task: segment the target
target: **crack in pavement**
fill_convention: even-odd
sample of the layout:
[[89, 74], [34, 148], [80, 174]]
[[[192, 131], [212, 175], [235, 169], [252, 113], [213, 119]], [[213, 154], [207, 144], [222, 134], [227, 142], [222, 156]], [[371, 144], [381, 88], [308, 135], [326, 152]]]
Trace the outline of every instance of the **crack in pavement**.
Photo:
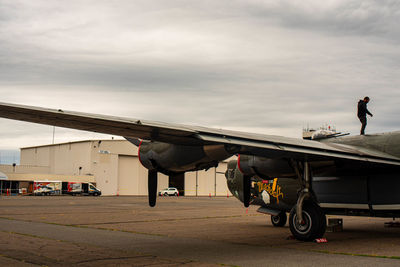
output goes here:
[[61, 263], [60, 262], [51, 258], [47, 257], [44, 255], [38, 255], [25, 250], [23, 251], [12, 249], [1, 249], [2, 256], [21, 262], [28, 263], [41, 266], [47, 266], [50, 264], [53, 266], [58, 265]]
[[138, 256], [114, 257], [110, 257], [98, 258], [87, 260], [76, 262], [75, 263], [75, 264], [79, 264], [86, 263], [102, 261], [111, 260], [118, 260], [129, 259], [146, 258], [157, 258], [156, 256], [150, 255], [140, 255], [142, 256]]
[[[335, 252], [323, 250], [317, 250], [310, 248], [297, 248], [289, 247], [285, 244], [281, 245], [277, 245], [273, 244], [272, 245], [262, 244], [254, 244], [246, 242], [239, 242], [223, 241], [228, 244], [244, 246], [258, 248], [262, 247], [267, 248], [281, 248], [294, 251], [311, 252], [322, 254], [340, 255], [349, 256], [378, 258], [382, 258], [394, 260], [399, 261], [400, 257], [392, 256], [371, 255], [367, 254], [358, 254]], [[46, 224], [58, 226], [77, 228], [83, 228], [95, 230], [99, 230], [111, 232], [115, 232], [128, 233], [137, 235], [150, 236], [158, 237], [169, 238], [169, 236], [165, 234], [157, 234], [142, 232], [131, 231], [127, 230], [113, 229], [108, 228], [92, 227], [85, 225], [77, 225], [63, 224], [44, 222], [39, 222], [27, 220], [23, 220], [10, 218], [2, 218], [4, 219], [14, 221], [29, 222]], [[184, 238], [187, 239], [196, 239], [200, 241], [220, 242], [220, 241], [204, 239], [192, 238]], [[41, 238], [45, 238], [47, 237], [35, 236], [33, 237]], [[60, 240], [59, 241], [72, 243], [73, 242]], [[21, 233], [22, 235], [26, 235], [33, 236], [32, 235]], [[233, 217], [231, 216], [224, 216], [227, 217]], [[51, 240], [56, 240], [55, 238]], [[79, 244], [78, 242], [74, 244]]]
[[[43, 223], [56, 225], [71, 226], [80, 226], [101, 225], [114, 224], [135, 223], [139, 223], [162, 222], [167, 222], [182, 221], [199, 220], [216, 219], [237, 218], [250, 217], [263, 216], [263, 214], [247, 214], [245, 215], [238, 215], [216, 216], [197, 217], [191, 218], [183, 218], [165, 219], [143, 220], [122, 221], [110, 222], [89, 223], [85, 224], [80, 223], [70, 224], [66, 224], [58, 223], [43, 221], [39, 221], [24, 219], [15, 218], [9, 217], [5, 217], [1, 216], [0, 218], [3, 219], [20, 221], [31, 222], [39, 222]], [[97, 228], [95, 229], [99, 229], [101, 228]]]
[[[190, 263], [201, 263], [190, 260], [185, 260], [181, 261], [174, 259], [162, 258], [155, 255], [145, 254], [139, 252], [129, 251], [138, 255], [132, 256], [119, 256], [99, 257], [91, 259], [74, 262], [67, 261], [64, 259], [54, 259], [46, 256], [41, 253], [39, 254], [32, 253], [26, 250], [8, 249], [0, 249], [1, 252], [0, 257], [6, 258], [18, 261], [18, 262], [31, 264], [37, 266], [63, 266], [80, 265], [95, 264], [103, 264], [100, 262], [109, 261], [113, 261], [139, 259], [149, 260], [157, 263], [150, 263], [146, 261], [146, 264], [140, 265], [135, 260], [135, 266], [150, 266], [155, 265], [160, 266], [164, 265], [173, 266], [178, 266]], [[68, 244], [72, 244], [79, 248], [88, 249], [84, 247], [88, 245], [64, 240], [59, 240], [51, 238], [29, 234], [24, 233], [12, 232], [0, 230], [0, 232], [10, 234], [24, 236], [37, 239], [49, 240]], [[111, 250], [113, 251], [123, 253], [129, 253], [128, 251], [116, 249]], [[92, 247], [103, 249], [105, 247], [93, 244], [89, 244]], [[48, 245], [42, 245], [35, 249], [39, 250]]]
[[234, 218], [238, 218], [252, 216], [264, 216], [261, 214], [253, 214], [249, 215], [237, 215], [217, 216], [196, 217], [192, 218], [184, 218], [164, 219], [144, 220], [137, 220], [127, 221], [98, 223], [78, 224], [68, 224], [72, 226], [79, 225], [85, 226], [88, 225], [101, 225], [114, 224], [135, 223], [157, 222], [170, 222], [179, 221], [196, 220], [217, 219]]

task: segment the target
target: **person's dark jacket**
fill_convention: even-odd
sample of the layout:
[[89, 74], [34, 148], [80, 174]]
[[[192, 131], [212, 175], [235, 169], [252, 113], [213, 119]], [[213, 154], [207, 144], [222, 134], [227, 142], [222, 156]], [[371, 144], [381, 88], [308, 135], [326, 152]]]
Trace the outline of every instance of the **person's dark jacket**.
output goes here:
[[361, 99], [358, 103], [358, 108], [357, 115], [359, 118], [366, 117], [367, 113], [368, 114], [372, 116], [372, 114], [368, 111], [367, 107], [367, 103], [362, 100]]

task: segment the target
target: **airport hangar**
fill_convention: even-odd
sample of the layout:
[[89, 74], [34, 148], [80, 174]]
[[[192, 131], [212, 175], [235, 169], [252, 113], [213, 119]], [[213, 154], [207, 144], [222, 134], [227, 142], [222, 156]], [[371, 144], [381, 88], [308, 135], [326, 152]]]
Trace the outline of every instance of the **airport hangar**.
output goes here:
[[[20, 153], [20, 165], [0, 165], [0, 171], [6, 175], [8, 181], [1, 181], [0, 192], [4, 193], [7, 186], [14, 192], [24, 187], [27, 181], [52, 181], [75, 182], [90, 182], [95, 184], [98, 189], [102, 191], [102, 195], [135, 195], [140, 196], [147, 195], [147, 170], [141, 165], [138, 155], [138, 148], [126, 140], [89, 140], [21, 148]], [[223, 161], [215, 168], [204, 171], [188, 172], [169, 181], [168, 176], [159, 173], [158, 190], [170, 187], [177, 187], [181, 195], [192, 196], [232, 196], [229, 192], [224, 174], [226, 170], [227, 161]]]

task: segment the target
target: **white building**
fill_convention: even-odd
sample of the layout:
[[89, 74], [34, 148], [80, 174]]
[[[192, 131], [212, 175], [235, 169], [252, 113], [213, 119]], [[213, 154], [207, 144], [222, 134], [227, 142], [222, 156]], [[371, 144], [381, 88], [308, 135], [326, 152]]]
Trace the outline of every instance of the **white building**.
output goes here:
[[[101, 190], [103, 195], [147, 195], [147, 170], [140, 163], [138, 157], [138, 148], [125, 140], [92, 140], [32, 147], [21, 148], [20, 164], [12, 169], [0, 168], [10, 179], [17, 180], [21, 177], [25, 180], [36, 180], [35, 177], [49, 177], [53, 176], [64, 181], [80, 181], [95, 182], [97, 187]], [[159, 174], [158, 190], [171, 186], [175, 186], [187, 196], [225, 196], [230, 195], [224, 175], [227, 163], [222, 161], [217, 168], [212, 168], [207, 171], [187, 172], [175, 181], [170, 181], [166, 175]], [[32, 168], [43, 170], [47, 173], [41, 173], [29, 174]], [[25, 171], [19, 171], [25, 168]]]

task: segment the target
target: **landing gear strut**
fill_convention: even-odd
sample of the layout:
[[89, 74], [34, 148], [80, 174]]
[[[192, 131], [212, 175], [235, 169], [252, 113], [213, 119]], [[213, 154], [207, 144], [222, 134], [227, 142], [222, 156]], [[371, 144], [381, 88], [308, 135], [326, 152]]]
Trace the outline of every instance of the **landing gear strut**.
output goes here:
[[301, 175], [297, 163], [295, 168], [301, 183], [301, 188], [297, 202], [290, 212], [289, 221], [290, 230], [295, 238], [302, 241], [311, 241], [320, 238], [324, 235], [326, 228], [326, 217], [323, 211], [317, 203], [315, 195], [312, 188], [312, 175], [311, 175], [309, 163], [306, 160], [303, 164], [303, 175]]

